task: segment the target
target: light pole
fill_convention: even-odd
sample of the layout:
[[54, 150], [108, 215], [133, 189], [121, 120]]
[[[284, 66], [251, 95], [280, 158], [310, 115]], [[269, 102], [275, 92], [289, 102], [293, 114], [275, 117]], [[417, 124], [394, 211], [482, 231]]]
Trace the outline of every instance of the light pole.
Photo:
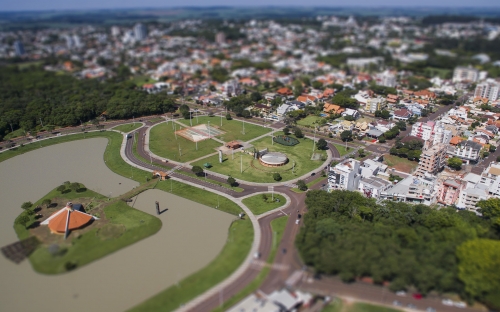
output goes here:
[[173, 121], [172, 121], [174, 131], [175, 139], [177, 140], [176, 128], [176, 124], [175, 126]]
[[209, 139], [211, 137], [210, 134], [210, 121], [208, 121], [208, 131]]
[[272, 129], [271, 140], [272, 141], [272, 145], [274, 145], [274, 129]]
[[170, 177], [171, 185], [171, 194], [172, 192], [172, 177]]
[[179, 158], [182, 156], [180, 144], [179, 145]]
[[313, 147], [313, 152], [314, 154], [315, 146], [315, 142], [316, 144], [315, 140], [316, 128], [314, 131]]
[[220, 125], [222, 128], [222, 112], [220, 112], [221, 121], [220, 119], [221, 123]]
[[192, 111], [190, 111], [190, 125], [192, 128]]
[[240, 154], [240, 173], [242, 173], [242, 154]]
[[151, 152], [149, 153], [150, 159], [150, 163], [152, 166], [152, 159]]
[[243, 129], [242, 133], [244, 136], [245, 133], [244, 120], [243, 121]]

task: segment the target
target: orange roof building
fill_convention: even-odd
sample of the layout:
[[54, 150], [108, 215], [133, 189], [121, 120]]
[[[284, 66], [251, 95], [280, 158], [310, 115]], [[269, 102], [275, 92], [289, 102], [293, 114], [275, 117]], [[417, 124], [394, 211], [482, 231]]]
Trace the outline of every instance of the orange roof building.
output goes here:
[[81, 211], [73, 209], [73, 205], [70, 201], [66, 206], [53, 214], [47, 219], [40, 224], [47, 225], [52, 233], [61, 234], [65, 234], [65, 238], [69, 233], [69, 231], [81, 228], [87, 225], [88, 223], [96, 218], [93, 216]]

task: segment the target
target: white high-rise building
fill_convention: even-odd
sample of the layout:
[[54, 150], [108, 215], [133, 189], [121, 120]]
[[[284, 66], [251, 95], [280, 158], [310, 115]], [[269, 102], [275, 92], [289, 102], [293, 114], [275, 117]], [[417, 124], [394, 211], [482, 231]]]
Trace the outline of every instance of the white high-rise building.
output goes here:
[[111, 28], [111, 32], [112, 36], [114, 36], [115, 37], [120, 35], [120, 28], [117, 26], [112, 26]]
[[15, 41], [14, 44], [14, 48], [16, 56], [21, 56], [25, 54], [25, 51], [23, 43], [20, 41]]
[[141, 41], [145, 39], [147, 36], [147, 28], [143, 24], [139, 23], [134, 26], [134, 36], [137, 41]]
[[455, 68], [453, 75], [452, 81], [455, 82], [463, 82], [467, 81], [472, 82], [476, 82], [478, 79], [479, 75], [479, 71], [476, 69], [469, 66], [470, 67], [464, 67], [460, 66]]
[[443, 124], [440, 122], [426, 121], [428, 122], [417, 122], [412, 126], [411, 135], [418, 137], [426, 141], [430, 140], [433, 145], [441, 143], [447, 144], [451, 141], [452, 135], [451, 131], [445, 129]]
[[334, 167], [330, 167], [330, 170], [328, 176], [329, 190], [346, 190], [353, 191], [358, 189], [361, 177], [360, 162], [351, 158], [350, 158], [338, 164]]
[[487, 81], [479, 84], [476, 87], [474, 95], [477, 97], [487, 98], [491, 101], [495, 101], [499, 98], [500, 88], [500, 84], [494, 80], [492, 79], [488, 79]]
[[388, 87], [395, 87], [396, 85], [396, 76], [387, 70], [385, 71], [376, 77], [377, 84]]

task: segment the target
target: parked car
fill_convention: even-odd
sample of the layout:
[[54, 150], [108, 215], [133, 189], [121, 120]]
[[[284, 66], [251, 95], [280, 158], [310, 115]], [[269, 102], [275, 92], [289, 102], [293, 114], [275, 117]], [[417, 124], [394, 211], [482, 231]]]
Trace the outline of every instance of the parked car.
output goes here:
[[442, 302], [443, 305], [448, 306], [453, 306], [453, 304], [454, 304], [452, 300], [448, 299], [443, 299]]
[[254, 258], [257, 259], [261, 258], [260, 257], [260, 252], [255, 252], [254, 254]]
[[436, 312], [436, 309], [432, 308], [433, 307], [428, 307], [426, 310], [426, 312]]
[[298, 225], [300, 221], [298, 218], [295, 223], [296, 224]]
[[455, 307], [462, 308], [466, 308], [466, 303], [464, 302], [459, 302], [455, 301], [457, 302], [453, 302], [453, 304]]
[[397, 296], [406, 296], [406, 292], [402, 290], [398, 291], [396, 293]]
[[411, 303], [406, 306], [410, 309], [416, 309], [417, 308], [413, 303], [412, 305]]
[[402, 303], [396, 300], [394, 302], [393, 300], [393, 305], [396, 306], [402, 306]]

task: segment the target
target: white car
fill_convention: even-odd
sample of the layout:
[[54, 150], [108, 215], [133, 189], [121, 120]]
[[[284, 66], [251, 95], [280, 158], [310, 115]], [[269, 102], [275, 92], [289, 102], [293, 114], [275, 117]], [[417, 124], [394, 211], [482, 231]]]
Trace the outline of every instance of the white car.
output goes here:
[[396, 294], [398, 296], [402, 296], [402, 297], [406, 296], [406, 292], [402, 290], [401, 291], [397, 291]]
[[298, 225], [300, 221], [298, 218], [295, 223], [296, 224]]
[[455, 307], [462, 308], [466, 308], [466, 303], [462, 302], [453, 302], [453, 304]]
[[454, 304], [454, 302], [452, 300], [448, 299], [443, 299], [442, 302], [443, 305], [448, 306], [453, 306]]

